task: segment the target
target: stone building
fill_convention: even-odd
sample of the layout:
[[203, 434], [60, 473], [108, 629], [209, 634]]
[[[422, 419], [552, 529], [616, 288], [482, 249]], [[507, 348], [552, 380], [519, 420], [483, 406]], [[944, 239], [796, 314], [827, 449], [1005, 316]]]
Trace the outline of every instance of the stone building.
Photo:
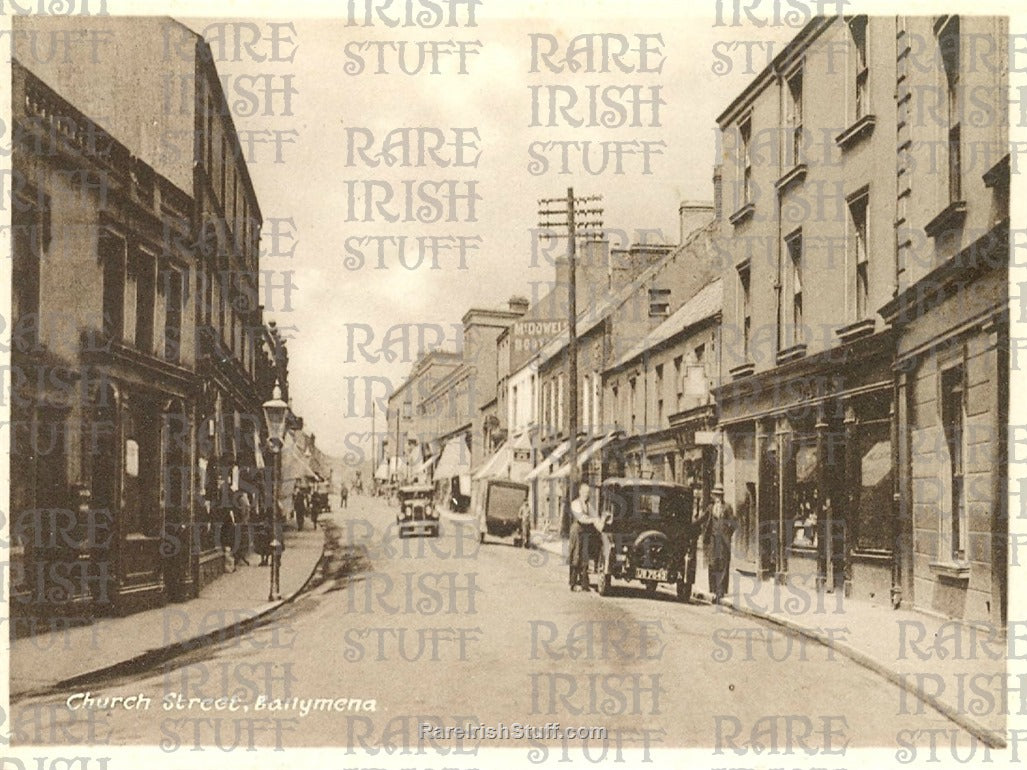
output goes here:
[[[724, 276], [723, 383], [715, 394], [726, 439], [725, 487], [744, 524], [735, 540], [743, 571], [878, 601], [904, 602], [968, 618], [997, 618], [1003, 499], [997, 492], [1005, 460], [995, 453], [990, 471], [974, 466], [995, 485], [986, 496], [970, 497], [963, 462], [972, 441], [966, 425], [1001, 425], [1002, 325], [1005, 250], [994, 239], [1009, 206], [1002, 194], [1004, 68], [966, 61], [1002, 24], [991, 17], [820, 17], [809, 22], [717, 119], [722, 141], [723, 236], [730, 253]], [[911, 439], [933, 436], [933, 448], [911, 453]], [[936, 498], [917, 478], [942, 478]], [[978, 387], [969, 413], [969, 382]], [[944, 302], [957, 285], [960, 300]]]

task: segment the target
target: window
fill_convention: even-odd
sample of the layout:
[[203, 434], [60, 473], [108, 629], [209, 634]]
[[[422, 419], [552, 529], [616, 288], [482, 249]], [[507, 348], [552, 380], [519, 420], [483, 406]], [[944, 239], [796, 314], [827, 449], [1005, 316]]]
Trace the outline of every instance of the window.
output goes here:
[[601, 377], [599, 372], [594, 372], [592, 376], [592, 409], [593, 413], [592, 422], [593, 427], [601, 431], [603, 430], [602, 423], [601, 404], [602, 384]]
[[856, 16], [849, 21], [849, 29], [853, 42], [855, 70], [854, 76], [855, 110], [855, 118], [858, 120], [870, 114], [869, 101], [868, 78], [869, 72], [867, 50], [868, 20], [867, 16]]
[[628, 394], [631, 401], [628, 405], [632, 412], [631, 429], [633, 435], [635, 432], [636, 419], [637, 415], [636, 408], [638, 401], [638, 381], [634, 377], [627, 382], [631, 387], [631, 392]]
[[791, 314], [791, 345], [797, 345], [803, 342], [803, 260], [801, 231], [789, 236], [786, 243], [791, 272], [791, 287], [792, 291]]
[[664, 412], [664, 366], [661, 364], [655, 367], [655, 382], [656, 406], [657, 428], [662, 427]]
[[743, 354], [744, 361], [748, 362], [750, 358], [751, 332], [751, 294], [750, 271], [748, 264], [738, 269], [739, 285], [741, 301], [742, 334]]
[[684, 383], [682, 374], [683, 356], [676, 356], [673, 362], [674, 370], [674, 380], [676, 392], [676, 411], [679, 412], [683, 410], [683, 389]]
[[788, 93], [788, 136], [787, 159], [793, 166], [801, 163], [801, 152], [803, 125], [803, 74], [801, 68], [787, 79]]
[[555, 426], [558, 433], [561, 433], [564, 429], [564, 403], [565, 381], [565, 376], [562, 372], [557, 378], [556, 383], [556, 411]]
[[[619, 417], [620, 412], [619, 387], [618, 385], [613, 385], [611, 389], [612, 401], [614, 408], [617, 412]], [[617, 427], [620, 428], [621, 426], [620, 422], [621, 421], [617, 420]]]
[[135, 345], [138, 350], [148, 353], [152, 352], [155, 302], [156, 276], [156, 260], [154, 255], [141, 248], [134, 248], [133, 253], [133, 269], [136, 286], [136, 302]]
[[178, 363], [180, 359], [183, 293], [183, 276], [181, 272], [170, 267], [164, 273], [163, 291], [165, 302], [164, 349], [164, 358], [171, 362]]
[[667, 289], [662, 289], [650, 288], [648, 292], [649, 294], [649, 316], [663, 318], [669, 316], [671, 290]]
[[960, 47], [960, 16], [950, 16], [941, 18], [936, 26], [938, 37], [938, 42], [946, 83], [948, 131], [948, 185], [949, 203], [962, 200], [961, 179], [962, 173], [961, 152], [960, 99], [960, 68], [961, 64]]
[[126, 276], [126, 243], [123, 238], [111, 232], [105, 230], [100, 232], [98, 248], [103, 273], [102, 310], [102, 331], [105, 338], [120, 343], [124, 332], [124, 299]]
[[12, 252], [13, 258], [12, 303], [14, 331], [13, 342], [16, 350], [26, 352], [35, 348], [39, 338], [40, 275], [41, 261], [49, 247], [50, 233], [49, 197], [25, 196], [15, 195], [12, 216]]
[[952, 561], [966, 561], [967, 524], [966, 497], [964, 480], [965, 434], [965, 414], [964, 369], [961, 364], [945, 370], [941, 373], [942, 421], [949, 452], [950, 468], [950, 490], [951, 500], [950, 547]]
[[752, 131], [751, 118], [747, 118], [739, 123], [739, 150], [738, 167], [740, 174], [740, 181], [742, 193], [742, 201], [743, 205], [752, 201], [752, 170], [751, 147]]
[[864, 192], [849, 201], [851, 248], [851, 263], [854, 267], [855, 281], [855, 303], [856, 321], [868, 318], [870, 314], [869, 289], [868, 217], [868, 194]]

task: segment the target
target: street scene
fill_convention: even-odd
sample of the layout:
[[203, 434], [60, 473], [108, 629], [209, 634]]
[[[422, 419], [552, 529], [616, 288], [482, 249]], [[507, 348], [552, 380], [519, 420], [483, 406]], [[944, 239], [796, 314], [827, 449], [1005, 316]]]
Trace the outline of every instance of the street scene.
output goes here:
[[330, 749], [343, 766], [571, 765], [845, 766], [872, 756], [890, 765], [1020, 761], [1024, 626], [1014, 590], [1024, 538], [1008, 499], [1017, 493], [1014, 303], [1016, 229], [1009, 230], [1016, 152], [1017, 18], [940, 8], [907, 16], [796, 2], [790, 9], [719, 1], [701, 9], [601, 7], [590, 24], [565, 2], [529, 14], [498, 0], [353, 1], [296, 18], [129, 15], [131, 8], [16, 14], [11, 23], [9, 421], [7, 738], [18, 770], [32, 751], [59, 749], [38, 770], [78, 758], [138, 756], [284, 768], [288, 749]]

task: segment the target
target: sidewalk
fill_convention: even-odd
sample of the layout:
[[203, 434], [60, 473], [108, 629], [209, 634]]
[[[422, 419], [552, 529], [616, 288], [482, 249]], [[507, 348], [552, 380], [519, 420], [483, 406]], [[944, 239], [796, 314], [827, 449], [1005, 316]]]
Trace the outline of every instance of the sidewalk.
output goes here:
[[[902, 690], [897, 705], [902, 713], [919, 714], [933, 708], [992, 748], [1005, 748], [1006, 725], [1007, 641], [995, 630], [974, 628], [959, 622], [908, 609], [893, 609], [889, 605], [812, 592], [804, 585], [781, 585], [737, 573], [732, 576], [731, 592], [714, 611], [731, 611], [770, 623], [820, 643], [896, 684]], [[532, 546], [566, 558], [566, 541], [558, 537], [532, 535]], [[709, 604], [710, 595], [698, 589], [707, 583], [704, 569], [699, 568], [693, 597]], [[739, 636], [738, 644], [770, 644], [766, 638], [754, 641]]]
[[15, 640], [10, 647], [10, 697], [13, 701], [104, 672], [112, 674], [145, 668], [183, 651], [197, 647], [212, 638], [228, 638], [250, 627], [261, 617], [293, 599], [308, 581], [321, 559], [325, 538], [321, 526], [315, 531], [308, 525], [302, 533], [287, 528], [280, 577], [281, 601], [269, 601], [269, 567], [259, 567], [260, 556], [250, 555], [250, 566], [241, 565], [233, 572], [225, 574], [206, 587], [197, 598], [184, 602], [169, 604], [122, 617], [103, 617], [88, 625], [58, 630]]

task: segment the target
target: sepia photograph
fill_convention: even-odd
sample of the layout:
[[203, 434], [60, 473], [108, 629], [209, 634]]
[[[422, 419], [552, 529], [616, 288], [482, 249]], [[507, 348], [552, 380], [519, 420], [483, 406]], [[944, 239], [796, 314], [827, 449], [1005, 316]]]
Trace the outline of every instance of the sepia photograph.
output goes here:
[[5, 0], [0, 42], [10, 78], [3, 123], [4, 359], [3, 610], [8, 640], [0, 692], [0, 770], [115, 770], [134, 767], [387, 768], [574, 767], [821, 768], [1016, 765], [1027, 750], [1027, 619], [1018, 595], [1023, 527], [1025, 417], [1017, 403], [1025, 234], [1017, 166], [1027, 142], [1027, 22], [1011, 5], [720, 0], [699, 3], [472, 0], [346, 0], [297, 8], [266, 3]]

